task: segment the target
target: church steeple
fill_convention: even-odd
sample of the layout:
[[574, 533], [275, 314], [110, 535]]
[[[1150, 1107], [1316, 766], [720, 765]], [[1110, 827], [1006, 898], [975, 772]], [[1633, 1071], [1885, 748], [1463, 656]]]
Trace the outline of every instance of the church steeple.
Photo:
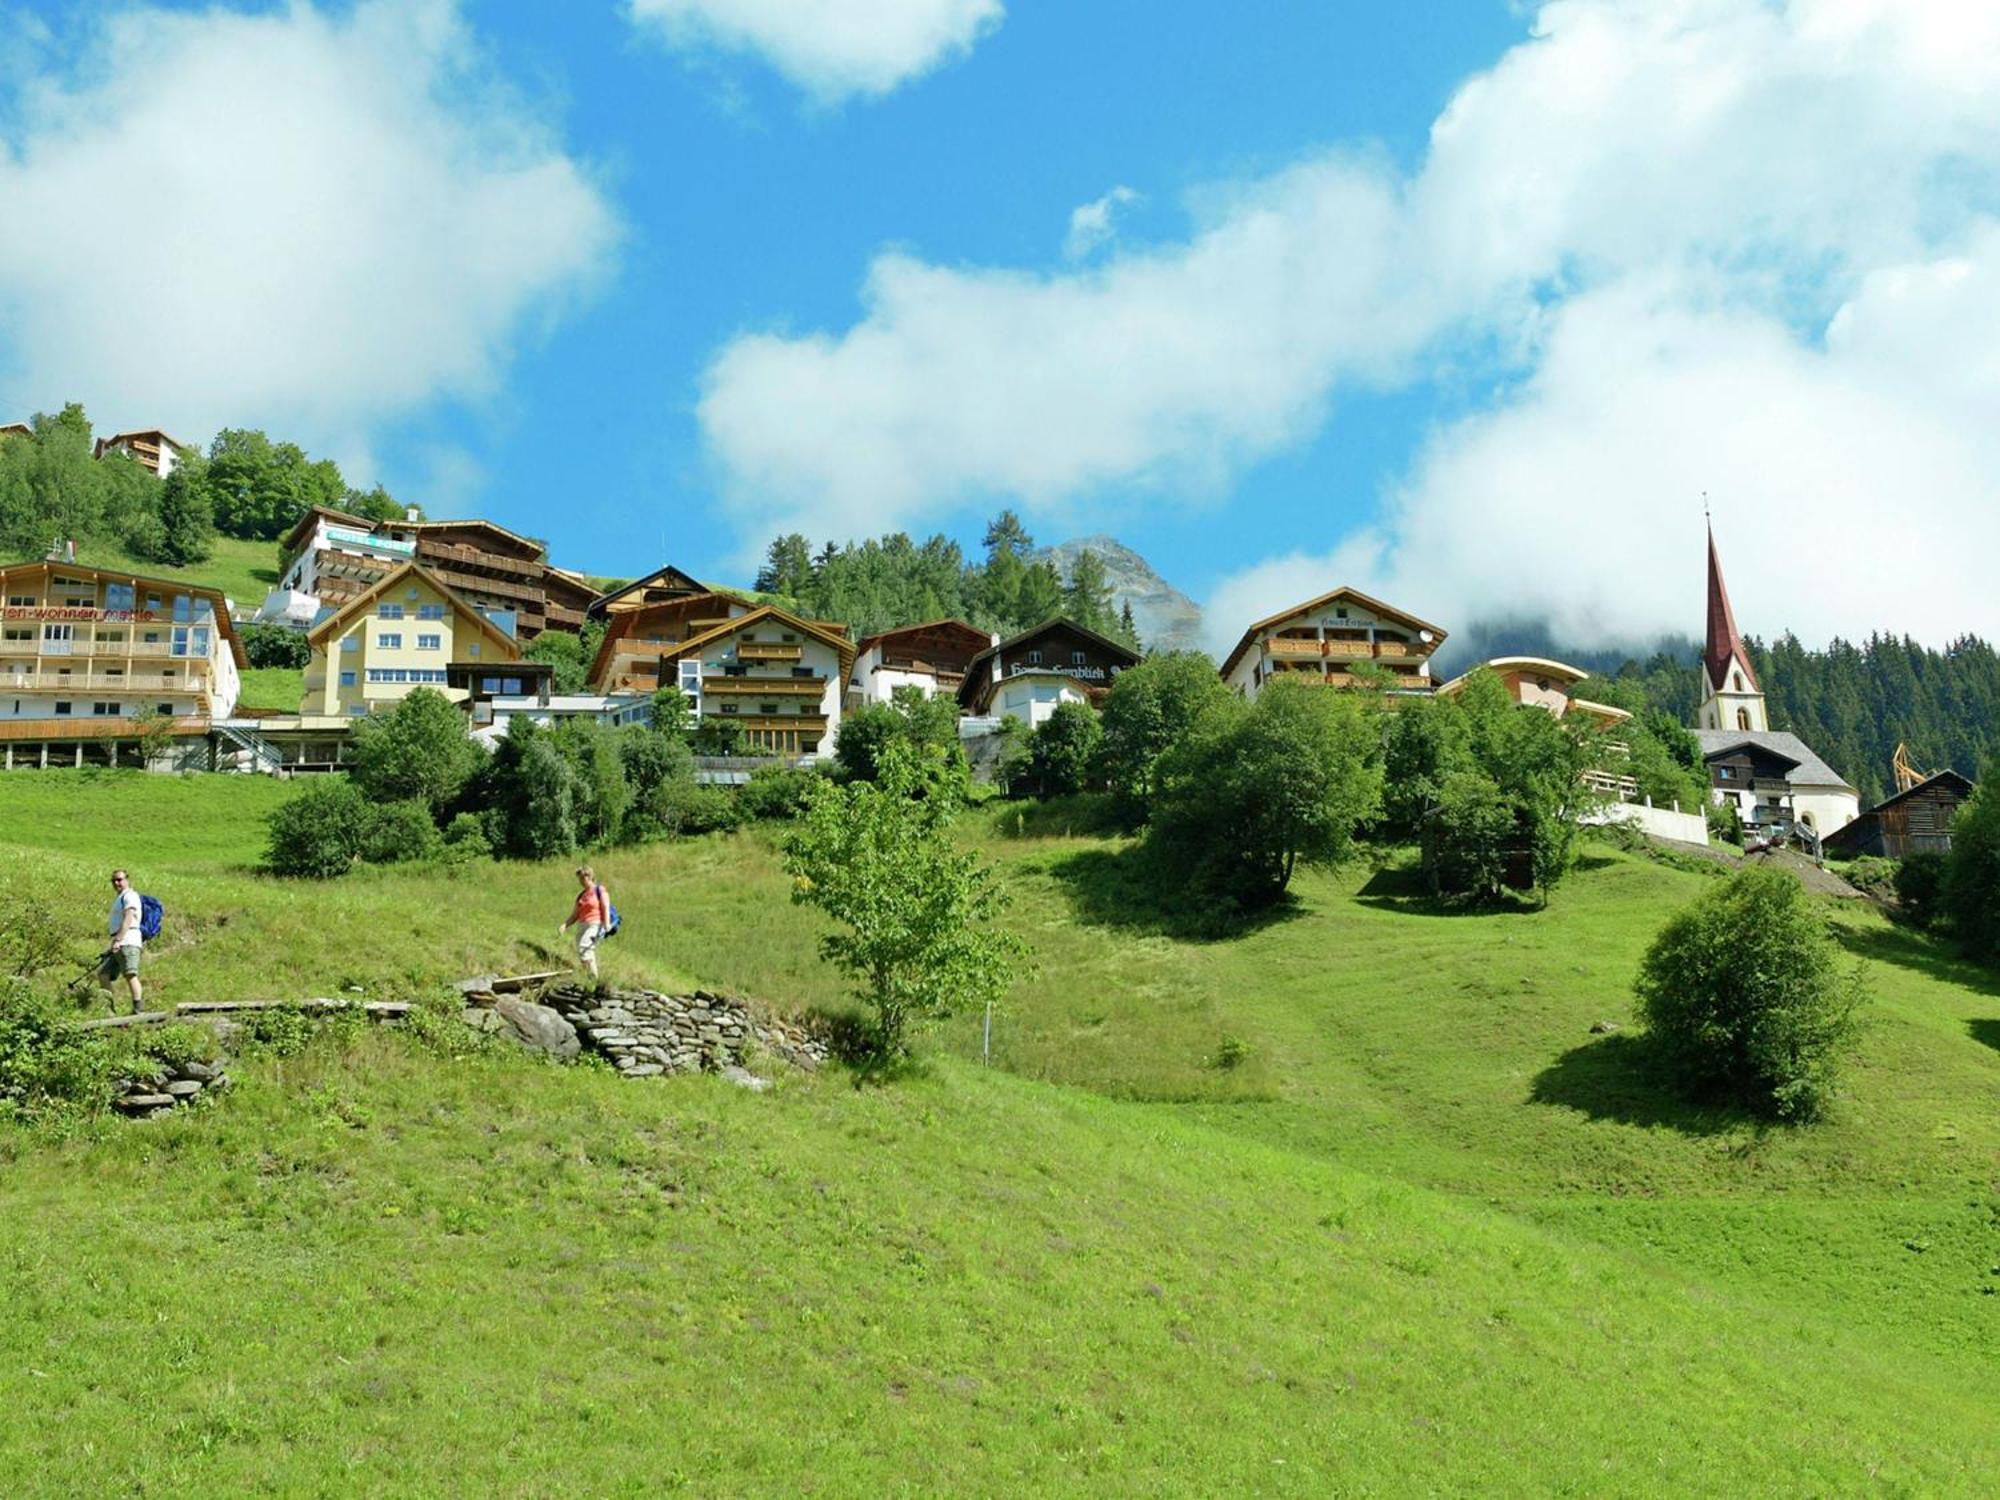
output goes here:
[[1708, 584], [1706, 649], [1704, 655], [1706, 691], [1700, 714], [1700, 728], [1763, 731], [1768, 728], [1764, 699], [1733, 616], [1711, 524], [1708, 531]]

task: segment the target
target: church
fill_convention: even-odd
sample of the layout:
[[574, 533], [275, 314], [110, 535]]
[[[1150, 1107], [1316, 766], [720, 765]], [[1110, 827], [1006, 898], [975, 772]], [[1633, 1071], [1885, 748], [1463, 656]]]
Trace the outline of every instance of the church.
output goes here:
[[1703, 694], [1695, 734], [1708, 767], [1715, 804], [1734, 801], [1747, 830], [1758, 836], [1783, 836], [1800, 827], [1823, 839], [1859, 817], [1859, 793], [1794, 734], [1770, 730], [1764, 696], [1736, 626], [1712, 529], [1708, 538], [1708, 600]]

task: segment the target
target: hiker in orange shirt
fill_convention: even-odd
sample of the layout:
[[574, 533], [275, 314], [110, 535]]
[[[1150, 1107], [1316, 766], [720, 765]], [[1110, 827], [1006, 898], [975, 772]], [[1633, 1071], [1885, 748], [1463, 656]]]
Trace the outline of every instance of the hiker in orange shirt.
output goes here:
[[580, 888], [571, 916], [558, 930], [560, 935], [566, 935], [572, 926], [578, 926], [576, 945], [579, 961], [595, 981], [599, 977], [596, 951], [598, 943], [605, 933], [610, 903], [602, 885], [598, 883], [592, 869], [585, 865], [576, 870]]

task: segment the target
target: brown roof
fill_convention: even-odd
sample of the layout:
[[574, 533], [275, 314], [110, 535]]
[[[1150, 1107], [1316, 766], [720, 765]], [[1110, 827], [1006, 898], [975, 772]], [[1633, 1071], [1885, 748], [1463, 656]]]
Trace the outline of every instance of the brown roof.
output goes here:
[[1401, 622], [1413, 628], [1432, 633], [1432, 646], [1440, 645], [1449, 634], [1443, 628], [1347, 586], [1342, 586], [1276, 613], [1252, 624], [1222, 663], [1219, 673], [1226, 677], [1260, 632], [1271, 628], [1299, 614], [1322, 607], [1338, 599], [1351, 600], [1378, 614]]
[[336, 631], [394, 584], [414, 573], [445, 596], [446, 600], [461, 612], [471, 616], [490, 637], [503, 644], [517, 658], [522, 653], [519, 641], [508, 634], [428, 569], [418, 563], [408, 562], [395, 568], [333, 613], [309, 628], [308, 640], [316, 643]]
[[991, 634], [981, 630], [958, 618], [948, 617], [916, 624], [904, 626], [880, 632], [864, 639], [857, 645], [857, 654], [864, 654], [879, 643], [896, 637], [935, 631], [955, 631], [974, 639], [983, 650], [993, 645]]
[[[846, 636], [772, 605], [760, 605], [686, 640], [661, 647], [657, 655], [676, 660], [716, 640], [727, 637], [768, 617], [814, 636], [838, 651], [843, 688], [853, 668], [856, 646]], [[607, 631], [591, 669], [589, 681], [601, 689], [618, 642], [631, 633], [644, 611], [631, 611], [620, 614]], [[713, 592], [703, 597], [730, 599], [725, 593]]]
[[280, 545], [283, 550], [289, 551], [297, 545], [303, 533], [310, 528], [317, 518], [324, 518], [337, 523], [348, 524], [364, 531], [372, 531], [377, 523], [371, 518], [342, 511], [332, 507], [314, 505], [309, 507], [306, 511], [281, 540]]

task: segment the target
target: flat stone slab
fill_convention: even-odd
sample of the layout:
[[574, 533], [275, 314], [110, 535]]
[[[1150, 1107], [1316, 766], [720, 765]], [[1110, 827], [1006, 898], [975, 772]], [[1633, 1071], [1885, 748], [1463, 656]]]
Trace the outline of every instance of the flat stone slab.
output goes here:
[[114, 1102], [117, 1108], [128, 1113], [148, 1113], [161, 1109], [174, 1107], [176, 1100], [171, 1094], [157, 1093], [125, 1095]]

